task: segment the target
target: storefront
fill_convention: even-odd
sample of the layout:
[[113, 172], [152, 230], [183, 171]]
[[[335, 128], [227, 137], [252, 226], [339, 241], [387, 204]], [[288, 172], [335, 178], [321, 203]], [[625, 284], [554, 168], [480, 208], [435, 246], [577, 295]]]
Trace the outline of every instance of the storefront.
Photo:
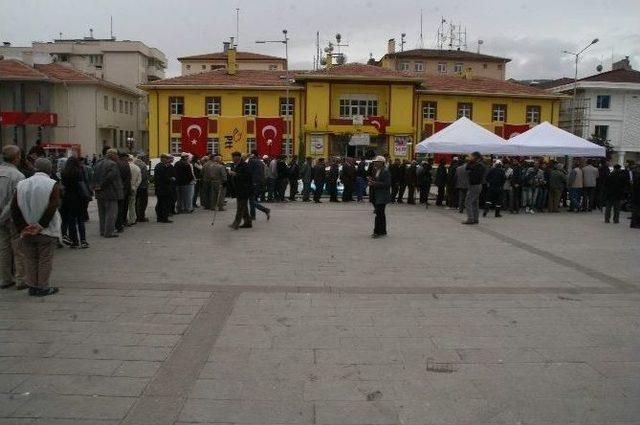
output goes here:
[[377, 155], [389, 155], [389, 148], [388, 137], [385, 135], [354, 134], [347, 133], [343, 134], [333, 134], [329, 135], [330, 142], [329, 151], [330, 156], [344, 156], [370, 159]]

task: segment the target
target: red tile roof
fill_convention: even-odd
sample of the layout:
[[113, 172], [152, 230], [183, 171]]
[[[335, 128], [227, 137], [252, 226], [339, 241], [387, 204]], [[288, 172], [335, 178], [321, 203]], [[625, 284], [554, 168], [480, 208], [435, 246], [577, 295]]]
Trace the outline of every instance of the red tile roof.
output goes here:
[[379, 66], [357, 63], [350, 63], [342, 65], [336, 65], [318, 70], [303, 72], [299, 72], [296, 76], [296, 80], [315, 79], [344, 79], [367, 80], [381, 80], [385, 81], [392, 80], [404, 80], [408, 82], [413, 82], [417, 83], [420, 79], [414, 74], [397, 71]]
[[413, 49], [392, 53], [388, 53], [382, 57], [399, 58], [421, 58], [430, 59], [473, 60], [491, 62], [508, 62], [512, 59], [472, 52], [468, 51], [458, 50], [423, 49], [422, 49]]
[[607, 82], [630, 83], [640, 83], [640, 71], [623, 69], [617, 69], [606, 72], [604, 72], [580, 79], [577, 81]]
[[[236, 53], [236, 60], [239, 61], [249, 60], [260, 61], [285, 61], [285, 58], [274, 56], [250, 52], [238, 51]], [[226, 60], [227, 56], [227, 52], [214, 52], [216, 53], [211, 53], [181, 57], [178, 58], [179, 61], [188, 60]]]
[[0, 61], [0, 80], [27, 81], [48, 81], [49, 79], [47, 76], [37, 71], [37, 70], [21, 61], [13, 59], [4, 59]]
[[423, 88], [418, 91], [428, 92], [447, 93], [482, 94], [494, 94], [514, 96], [525, 96], [558, 98], [560, 96], [537, 88], [503, 80], [480, 77], [473, 77], [467, 78], [459, 76], [422, 75]]
[[[245, 87], [249, 86], [266, 87], [296, 87], [296, 84], [288, 84], [284, 78], [287, 74], [286, 71], [252, 70], [237, 70], [236, 74], [232, 75], [227, 73], [226, 69], [222, 68], [216, 70], [154, 81], [140, 86], [142, 88], [168, 87], [177, 86], [226, 86], [231, 88], [236, 87]], [[293, 71], [291, 75], [293, 78]]]
[[55, 79], [66, 82], [94, 82], [101, 81], [95, 77], [77, 70], [68, 66], [55, 63], [49, 64], [38, 64], [34, 65], [35, 69], [48, 76]]

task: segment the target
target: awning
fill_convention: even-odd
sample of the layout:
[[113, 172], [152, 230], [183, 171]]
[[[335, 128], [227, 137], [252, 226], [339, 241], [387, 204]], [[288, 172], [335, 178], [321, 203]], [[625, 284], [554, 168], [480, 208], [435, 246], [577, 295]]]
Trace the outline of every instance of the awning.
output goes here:
[[589, 157], [605, 157], [607, 152], [605, 148], [559, 128], [547, 122], [543, 122], [527, 131], [510, 139], [507, 143], [516, 150], [516, 155], [521, 156], [560, 156]]

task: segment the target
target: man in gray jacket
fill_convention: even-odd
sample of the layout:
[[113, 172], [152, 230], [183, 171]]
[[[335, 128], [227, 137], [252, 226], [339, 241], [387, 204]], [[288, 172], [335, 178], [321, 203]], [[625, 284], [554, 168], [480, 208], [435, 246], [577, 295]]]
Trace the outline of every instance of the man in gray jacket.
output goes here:
[[97, 162], [94, 170], [93, 183], [93, 187], [97, 201], [100, 227], [100, 235], [108, 238], [119, 237], [114, 233], [116, 220], [118, 213], [118, 201], [124, 200], [124, 193], [123, 184], [117, 162], [118, 160], [118, 153], [117, 149], [108, 149], [105, 156]]
[[12, 145], [8, 145], [2, 148], [3, 161], [0, 165], [0, 288], [7, 288], [17, 284], [17, 289], [26, 289], [24, 282], [24, 261], [22, 253], [19, 248], [19, 235], [14, 225], [11, 220], [10, 207], [12, 198], [18, 183], [26, 178], [18, 169], [17, 166], [20, 162], [20, 150], [18, 146]]
[[458, 197], [459, 214], [464, 212], [466, 196], [469, 185], [469, 180], [467, 170], [467, 164], [466, 162], [456, 168], [455, 177], [455, 186]]
[[225, 190], [224, 185], [227, 180], [227, 175], [225, 167], [222, 163], [222, 159], [220, 155], [215, 155], [212, 160], [207, 162], [203, 168], [203, 179], [211, 191], [209, 196], [210, 200], [211, 209], [216, 209], [217, 207], [219, 211], [224, 211]]
[[594, 207], [596, 191], [595, 190], [599, 173], [598, 169], [594, 167], [592, 162], [593, 161], [589, 160], [582, 170], [583, 174], [583, 205], [582, 207], [584, 211], [591, 211]]

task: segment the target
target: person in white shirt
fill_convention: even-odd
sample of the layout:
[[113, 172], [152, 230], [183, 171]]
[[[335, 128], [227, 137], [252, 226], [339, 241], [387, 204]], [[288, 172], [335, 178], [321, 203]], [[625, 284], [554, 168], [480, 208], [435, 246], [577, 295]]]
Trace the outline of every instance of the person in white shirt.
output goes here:
[[136, 196], [139, 185], [140, 186], [142, 179], [141, 169], [134, 163], [134, 157], [130, 154], [128, 160], [131, 173], [131, 191], [129, 192], [128, 205], [128, 216], [127, 225], [133, 225], [137, 222], [136, 203]]
[[18, 146], [12, 145], [8, 145], [2, 148], [3, 161], [0, 165], [0, 288], [8, 288], [16, 284], [18, 289], [26, 289], [26, 285], [23, 283], [24, 273], [24, 262], [20, 251], [18, 248], [18, 242], [19, 236], [11, 220], [10, 207], [11, 201], [16, 189], [18, 182], [24, 180], [25, 176], [18, 170], [17, 166], [20, 161], [20, 150]]

